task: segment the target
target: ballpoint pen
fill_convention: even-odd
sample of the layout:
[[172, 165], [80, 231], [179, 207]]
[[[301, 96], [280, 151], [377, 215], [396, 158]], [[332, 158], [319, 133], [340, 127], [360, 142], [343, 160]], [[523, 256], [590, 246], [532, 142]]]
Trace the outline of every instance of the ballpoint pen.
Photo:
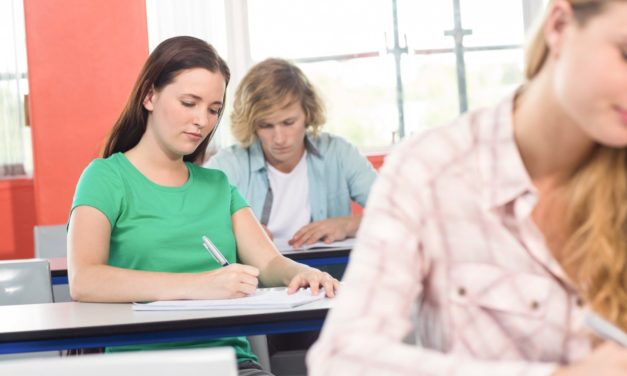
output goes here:
[[584, 317], [584, 323], [600, 337], [606, 340], [610, 340], [614, 342], [623, 346], [627, 347], [627, 334], [625, 332], [608, 321], [593, 313], [588, 311]]
[[220, 265], [224, 267], [229, 265], [229, 263], [223, 255], [217, 248], [209, 239], [207, 236], [202, 236], [203, 245], [207, 250]]

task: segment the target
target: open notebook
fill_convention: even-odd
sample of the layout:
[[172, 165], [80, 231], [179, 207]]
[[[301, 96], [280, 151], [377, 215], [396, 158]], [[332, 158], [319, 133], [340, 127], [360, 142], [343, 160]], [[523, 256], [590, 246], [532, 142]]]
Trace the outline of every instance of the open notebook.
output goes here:
[[355, 242], [355, 238], [347, 238], [347, 239], [330, 243], [318, 242], [309, 245], [305, 245], [300, 248], [296, 249], [289, 245], [287, 240], [282, 240], [280, 239], [274, 240], [274, 244], [280, 252], [299, 250], [317, 249], [332, 248], [342, 248], [353, 249]]
[[200, 300], [182, 300], [158, 301], [147, 303], [133, 303], [133, 310], [140, 311], [188, 310], [213, 310], [258, 309], [281, 309], [292, 308], [323, 299], [325, 295], [323, 288], [317, 295], [312, 295], [309, 289], [300, 289], [295, 293], [288, 296], [286, 287], [279, 288], [260, 288], [253, 294], [247, 297], [230, 299]]

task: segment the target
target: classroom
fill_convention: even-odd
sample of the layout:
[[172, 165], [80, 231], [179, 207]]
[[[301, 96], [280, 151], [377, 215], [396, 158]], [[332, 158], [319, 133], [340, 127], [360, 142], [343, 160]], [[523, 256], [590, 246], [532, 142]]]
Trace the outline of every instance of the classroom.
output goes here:
[[325, 375], [627, 375], [627, 52], [627, 0], [376, 0], [368, 2], [353, 0], [2, 0], [0, 8], [0, 318], [0, 374], [152, 374], [268, 376]]

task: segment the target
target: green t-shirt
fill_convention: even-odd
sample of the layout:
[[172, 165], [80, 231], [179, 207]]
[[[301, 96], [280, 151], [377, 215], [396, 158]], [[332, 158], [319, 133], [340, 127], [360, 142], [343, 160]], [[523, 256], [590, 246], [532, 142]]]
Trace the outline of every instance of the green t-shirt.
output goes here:
[[[189, 177], [187, 182], [179, 187], [166, 187], [153, 183], [131, 164], [124, 154], [117, 153], [106, 159], [96, 159], [84, 170], [77, 186], [71, 210], [79, 206], [86, 205], [100, 210], [108, 219], [112, 227], [110, 243], [108, 264], [117, 267], [137, 270], [186, 273], [208, 271], [221, 267], [203, 247], [201, 236], [206, 235], [219, 248], [230, 263], [237, 261], [237, 250], [231, 222], [231, 215], [248, 205], [235, 187], [230, 184], [224, 172], [203, 168], [187, 162]], [[125, 351], [153, 349], [234, 346], [239, 361], [257, 360], [244, 336], [214, 340], [116, 347], [106, 351]]]

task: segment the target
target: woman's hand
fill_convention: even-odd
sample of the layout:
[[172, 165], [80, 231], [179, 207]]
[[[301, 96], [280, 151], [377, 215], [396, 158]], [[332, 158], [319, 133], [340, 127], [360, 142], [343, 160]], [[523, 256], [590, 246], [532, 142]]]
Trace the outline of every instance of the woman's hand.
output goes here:
[[253, 266], [238, 264], [232, 264], [212, 271], [199, 274], [200, 280], [200, 288], [196, 288], [192, 293], [191, 299], [225, 299], [243, 297], [247, 296], [255, 292], [258, 282], [259, 270]]
[[327, 297], [334, 297], [339, 286], [339, 281], [334, 278], [326, 272], [322, 272], [313, 268], [308, 268], [308, 269], [297, 274], [293, 277], [288, 285], [288, 294], [295, 293], [300, 287], [310, 287], [312, 294], [316, 296], [321, 288], [324, 288]]
[[606, 342], [600, 346], [588, 356], [579, 362], [566, 367], [559, 368], [552, 376], [580, 376], [593, 375], [618, 376], [627, 374], [627, 349], [614, 343]]
[[318, 241], [323, 241], [326, 243], [342, 240], [355, 235], [361, 221], [361, 216], [349, 216], [347, 217], [339, 217], [313, 222], [304, 226], [296, 232], [292, 239], [288, 241], [288, 244], [295, 248], [299, 248], [305, 244], [312, 244]]

